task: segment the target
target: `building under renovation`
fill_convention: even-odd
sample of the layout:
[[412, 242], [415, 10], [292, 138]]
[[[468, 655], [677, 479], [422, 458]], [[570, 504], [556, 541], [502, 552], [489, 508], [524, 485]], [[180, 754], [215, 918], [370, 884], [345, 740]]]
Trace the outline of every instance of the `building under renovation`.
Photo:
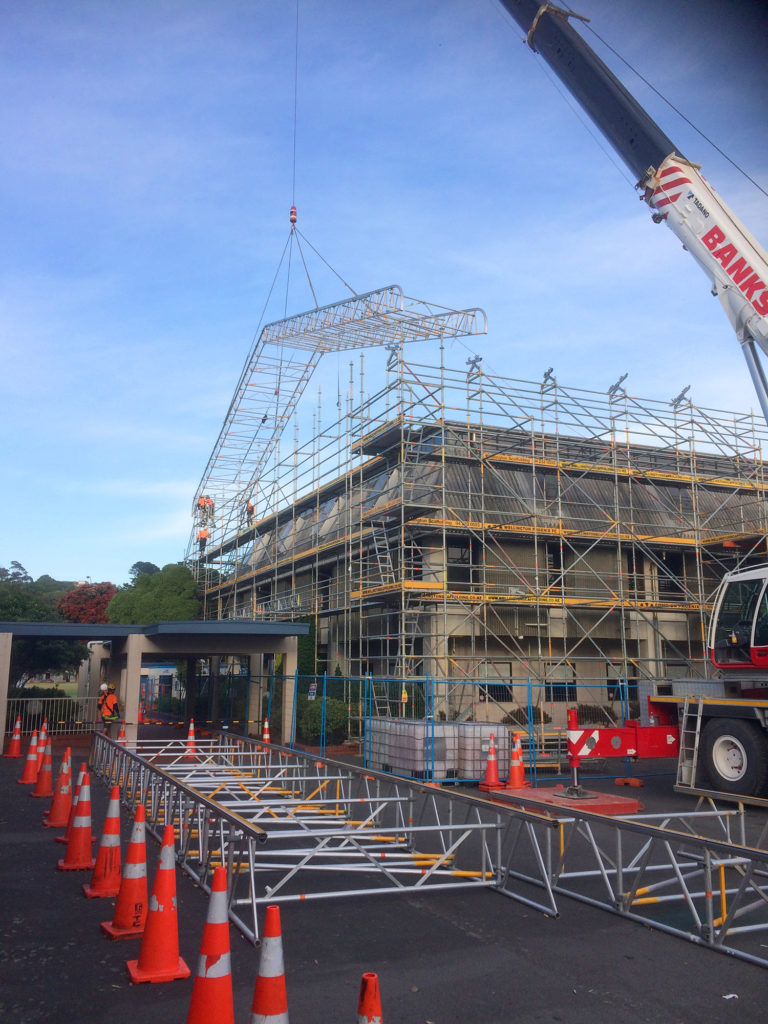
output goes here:
[[[205, 588], [207, 616], [305, 620], [313, 623], [318, 665], [333, 674], [410, 680], [428, 676], [444, 685], [441, 712], [452, 719], [483, 698], [502, 715], [530, 699], [530, 683], [551, 711], [585, 699], [610, 706], [622, 685], [662, 677], [706, 676], [705, 634], [714, 588], [727, 569], [764, 560], [768, 510], [762, 455], [768, 432], [759, 417], [696, 408], [683, 394], [673, 401], [648, 401], [629, 396], [620, 383], [602, 393], [565, 387], [548, 370], [538, 383], [488, 374], [478, 356], [457, 367], [448, 365], [442, 341], [485, 331], [482, 312], [436, 310], [393, 293], [355, 300], [266, 327], [251, 355], [195, 501], [209, 497], [196, 522], [211, 538], [189, 554]], [[361, 348], [385, 344], [388, 366], [370, 385], [361, 356], [351, 363], [343, 393], [333, 397], [331, 422], [324, 424], [319, 401], [304, 441], [290, 421], [313, 366], [323, 351]], [[416, 363], [421, 336], [440, 339], [440, 357], [432, 367]]]

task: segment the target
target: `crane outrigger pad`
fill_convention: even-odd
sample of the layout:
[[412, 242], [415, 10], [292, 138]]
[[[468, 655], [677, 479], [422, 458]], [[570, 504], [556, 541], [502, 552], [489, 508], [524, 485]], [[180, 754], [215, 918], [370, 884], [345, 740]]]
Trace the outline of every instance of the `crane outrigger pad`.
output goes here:
[[558, 785], [553, 787], [521, 788], [516, 789], [502, 788], [492, 790], [488, 795], [493, 802], [520, 807], [540, 813], [567, 812], [579, 807], [592, 813], [614, 816], [625, 816], [637, 813], [644, 809], [644, 804], [639, 800], [615, 794], [585, 790], [577, 797], [568, 794], [566, 786]]

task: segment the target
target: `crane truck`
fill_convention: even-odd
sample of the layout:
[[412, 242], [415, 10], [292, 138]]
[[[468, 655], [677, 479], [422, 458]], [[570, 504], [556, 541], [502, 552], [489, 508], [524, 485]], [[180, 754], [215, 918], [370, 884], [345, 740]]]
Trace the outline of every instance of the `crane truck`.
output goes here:
[[[768, 354], [768, 254], [702, 176], [698, 165], [686, 158], [574, 28], [570, 19], [588, 20], [540, 0], [498, 0], [524, 32], [530, 49], [539, 54], [571, 93], [632, 172], [654, 223], [666, 225], [707, 275], [739, 341], [763, 414], [768, 423], [768, 386], [758, 350]], [[638, 685], [642, 717], [619, 728], [580, 729], [574, 714], [569, 717], [569, 752], [573, 758], [625, 756], [639, 758], [677, 756], [679, 788], [701, 788], [742, 797], [768, 797], [768, 564], [734, 571], [725, 575], [715, 595], [707, 642], [708, 654], [718, 678], [656, 681]]]

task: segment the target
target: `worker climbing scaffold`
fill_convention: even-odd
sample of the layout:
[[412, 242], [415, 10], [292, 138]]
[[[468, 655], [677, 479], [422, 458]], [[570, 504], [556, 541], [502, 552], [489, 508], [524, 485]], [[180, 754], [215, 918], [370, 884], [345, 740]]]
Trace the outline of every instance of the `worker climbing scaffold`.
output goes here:
[[204, 555], [207, 542], [210, 537], [210, 533], [205, 526], [198, 531], [197, 537], [199, 557], [202, 559]]

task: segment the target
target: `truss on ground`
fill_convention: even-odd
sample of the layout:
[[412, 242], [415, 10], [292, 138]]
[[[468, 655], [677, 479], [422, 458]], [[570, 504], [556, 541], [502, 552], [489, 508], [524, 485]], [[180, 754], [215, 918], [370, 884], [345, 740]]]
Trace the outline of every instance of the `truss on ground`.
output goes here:
[[346, 896], [377, 895], [494, 886], [503, 816], [487, 817], [472, 801], [454, 802], [440, 791], [244, 739], [219, 738], [196, 741], [196, 754], [189, 756], [184, 741], [142, 741], [131, 751], [97, 735], [92, 758], [94, 772], [108, 782], [120, 782], [123, 802], [133, 810], [141, 802], [146, 808], [148, 830], [159, 839], [166, 823], [176, 827], [178, 862], [208, 892], [214, 867], [227, 866], [231, 919], [251, 941], [258, 941], [257, 911], [266, 904]]
[[91, 757], [93, 772], [108, 785], [119, 784], [123, 804], [131, 810], [144, 803], [148, 829], [159, 841], [166, 823], [175, 825], [178, 863], [208, 892], [215, 866], [227, 867], [230, 919], [253, 942], [259, 941], [258, 912], [265, 903], [350, 896], [490, 888], [555, 917], [558, 895], [565, 895], [698, 944], [768, 967], [760, 940], [768, 929], [768, 858], [766, 828], [759, 836], [746, 834], [744, 806], [719, 810], [711, 798], [702, 798], [694, 811], [612, 818], [588, 812], [583, 800], [552, 818], [552, 807], [536, 803], [534, 789], [526, 799], [527, 809], [496, 804], [435, 786], [413, 783], [242, 737], [221, 734], [196, 742], [193, 754], [184, 740], [140, 740], [132, 750], [96, 734]]

